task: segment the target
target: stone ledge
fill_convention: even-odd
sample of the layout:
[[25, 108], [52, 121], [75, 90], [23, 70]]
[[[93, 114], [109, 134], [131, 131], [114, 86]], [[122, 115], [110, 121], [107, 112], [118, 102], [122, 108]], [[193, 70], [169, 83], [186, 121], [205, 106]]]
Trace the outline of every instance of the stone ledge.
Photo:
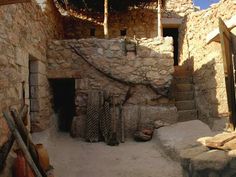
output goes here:
[[192, 121], [182, 122], [161, 128], [155, 131], [155, 136], [157, 139], [161, 144], [165, 150], [167, 154], [171, 156], [174, 160], [180, 160], [180, 155], [182, 150], [185, 149], [200, 146], [199, 138], [213, 135], [213, 134], [208, 126], [202, 122], [198, 120], [194, 120]]

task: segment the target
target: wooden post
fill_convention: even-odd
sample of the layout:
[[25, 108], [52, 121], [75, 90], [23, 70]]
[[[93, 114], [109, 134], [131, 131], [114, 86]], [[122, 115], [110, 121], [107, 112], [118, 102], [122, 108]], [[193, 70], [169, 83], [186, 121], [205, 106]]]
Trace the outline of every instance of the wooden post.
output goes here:
[[157, 15], [157, 25], [158, 23], [157, 29], [158, 37], [161, 37], [159, 38], [163, 37], [163, 29], [161, 20], [162, 16], [161, 12], [162, 8], [162, 0], [158, 0]]
[[108, 0], [104, 0], [104, 25], [103, 23], [104, 27], [104, 36], [107, 40], [109, 38], [108, 27]]

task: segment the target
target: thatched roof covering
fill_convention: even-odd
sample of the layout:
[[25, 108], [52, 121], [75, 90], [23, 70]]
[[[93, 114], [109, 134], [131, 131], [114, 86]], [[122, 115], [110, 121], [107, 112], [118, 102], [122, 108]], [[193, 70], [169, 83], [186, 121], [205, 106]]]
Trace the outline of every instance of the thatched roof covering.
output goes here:
[[[103, 12], [104, 8], [104, 0], [57, 0], [59, 4], [60, 4], [62, 8], [66, 9], [66, 5], [67, 6], [71, 9], [77, 10], [79, 11], [98, 12]], [[132, 7], [141, 7], [154, 2], [157, 2], [157, 0], [109, 0], [109, 11], [123, 11], [127, 10]], [[161, 0], [163, 1], [165, 0]]]

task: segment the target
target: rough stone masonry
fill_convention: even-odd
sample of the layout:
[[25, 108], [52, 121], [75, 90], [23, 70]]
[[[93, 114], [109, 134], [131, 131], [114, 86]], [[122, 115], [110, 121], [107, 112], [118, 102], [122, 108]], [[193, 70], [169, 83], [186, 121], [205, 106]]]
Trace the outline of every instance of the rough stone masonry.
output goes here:
[[[48, 78], [72, 78], [76, 79], [76, 107], [75, 123], [79, 132], [79, 136], [83, 136], [84, 124], [86, 117], [87, 94], [92, 90], [103, 90], [118, 96], [118, 102], [123, 103], [128, 90], [131, 88], [131, 92], [132, 96], [125, 105], [123, 117], [125, 117], [127, 128], [127, 132], [134, 132], [137, 126], [138, 116], [138, 107], [141, 107], [142, 121], [148, 123], [158, 119], [171, 123], [176, 122], [177, 116], [177, 112], [175, 107], [168, 98], [168, 93], [170, 89], [172, 78], [172, 73], [174, 72], [173, 59], [173, 53], [172, 38], [167, 37], [163, 39], [156, 38], [150, 39], [144, 39], [134, 42], [126, 41], [122, 39], [114, 39], [108, 40], [95, 38], [91, 39], [53, 41], [48, 44]], [[75, 47], [94, 67], [90, 65], [74, 51], [72, 47]], [[108, 77], [95, 69], [96, 68], [112, 76], [115, 80]]]

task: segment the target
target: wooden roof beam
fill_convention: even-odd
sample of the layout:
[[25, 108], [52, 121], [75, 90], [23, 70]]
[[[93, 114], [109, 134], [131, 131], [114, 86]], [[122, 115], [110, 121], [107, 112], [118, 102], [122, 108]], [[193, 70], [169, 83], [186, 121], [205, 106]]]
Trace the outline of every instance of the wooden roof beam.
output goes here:
[[[216, 42], [220, 42], [220, 38], [219, 35], [220, 33], [219, 28], [217, 28], [215, 29], [208, 34], [206, 38], [206, 43], [208, 44], [214, 41]], [[226, 21], [224, 21], [228, 29], [230, 30], [236, 27], [236, 15], [234, 16], [230, 19]]]
[[14, 4], [18, 3], [22, 3], [31, 2], [31, 0], [0, 0], [0, 6], [3, 5]]

